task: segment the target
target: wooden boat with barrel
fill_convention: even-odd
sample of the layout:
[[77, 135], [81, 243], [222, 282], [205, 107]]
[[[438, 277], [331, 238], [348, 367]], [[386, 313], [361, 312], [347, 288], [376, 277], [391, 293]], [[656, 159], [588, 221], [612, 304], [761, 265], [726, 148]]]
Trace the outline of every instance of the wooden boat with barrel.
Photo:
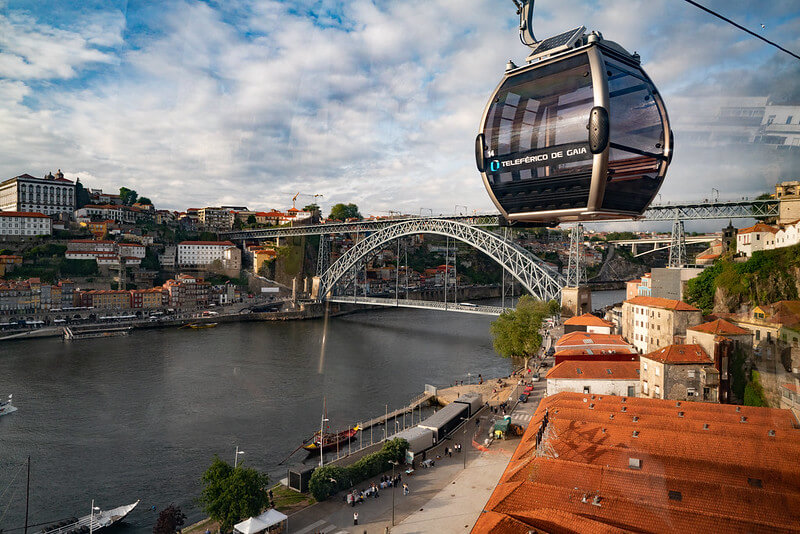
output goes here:
[[359, 424], [349, 429], [336, 433], [327, 432], [323, 433], [320, 440], [320, 431], [316, 432], [313, 437], [305, 441], [301, 447], [310, 452], [320, 452], [320, 444], [323, 452], [333, 450], [346, 444], [355, 437], [360, 429]]

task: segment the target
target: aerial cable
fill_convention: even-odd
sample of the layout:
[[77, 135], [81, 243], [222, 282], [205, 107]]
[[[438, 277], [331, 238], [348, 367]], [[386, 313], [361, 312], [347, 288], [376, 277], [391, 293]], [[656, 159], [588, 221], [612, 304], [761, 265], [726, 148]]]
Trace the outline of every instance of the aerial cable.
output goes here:
[[797, 59], [800, 59], [800, 56], [792, 52], [772, 41], [744, 27], [720, 14], [704, 6], [703, 6], [692, 0], [684, 0], [688, 3], [726, 22], [767, 43], [792, 56]]

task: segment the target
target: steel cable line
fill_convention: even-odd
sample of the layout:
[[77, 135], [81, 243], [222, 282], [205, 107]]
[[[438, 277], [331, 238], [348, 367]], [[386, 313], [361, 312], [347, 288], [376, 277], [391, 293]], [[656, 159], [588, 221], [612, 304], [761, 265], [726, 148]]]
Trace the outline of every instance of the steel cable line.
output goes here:
[[774, 42], [752, 31], [716, 12], [692, 0], [684, 0], [688, 3], [712, 15], [761, 40], [773, 46], [797, 59], [800, 59], [800, 55], [794, 53]]

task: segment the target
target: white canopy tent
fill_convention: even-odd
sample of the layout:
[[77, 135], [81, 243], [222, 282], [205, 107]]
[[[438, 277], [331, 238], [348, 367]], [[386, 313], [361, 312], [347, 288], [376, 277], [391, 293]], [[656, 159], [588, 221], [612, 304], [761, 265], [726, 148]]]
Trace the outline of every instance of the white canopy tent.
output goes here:
[[241, 534], [258, 534], [269, 530], [281, 530], [272, 528], [284, 522], [288, 521], [288, 517], [284, 514], [274, 509], [270, 509], [256, 517], [252, 517], [235, 525], [234, 532]]

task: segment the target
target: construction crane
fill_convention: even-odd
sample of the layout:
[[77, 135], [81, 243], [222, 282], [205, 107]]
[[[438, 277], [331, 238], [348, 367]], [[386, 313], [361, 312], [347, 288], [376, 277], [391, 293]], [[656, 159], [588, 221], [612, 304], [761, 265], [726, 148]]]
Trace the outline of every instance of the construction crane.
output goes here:
[[295, 202], [296, 204], [296, 199], [300, 196], [314, 197], [314, 203], [316, 203], [316, 199], [324, 197], [324, 195], [320, 194], [302, 194], [301, 192], [297, 192], [292, 199], [292, 208], [296, 210]]

